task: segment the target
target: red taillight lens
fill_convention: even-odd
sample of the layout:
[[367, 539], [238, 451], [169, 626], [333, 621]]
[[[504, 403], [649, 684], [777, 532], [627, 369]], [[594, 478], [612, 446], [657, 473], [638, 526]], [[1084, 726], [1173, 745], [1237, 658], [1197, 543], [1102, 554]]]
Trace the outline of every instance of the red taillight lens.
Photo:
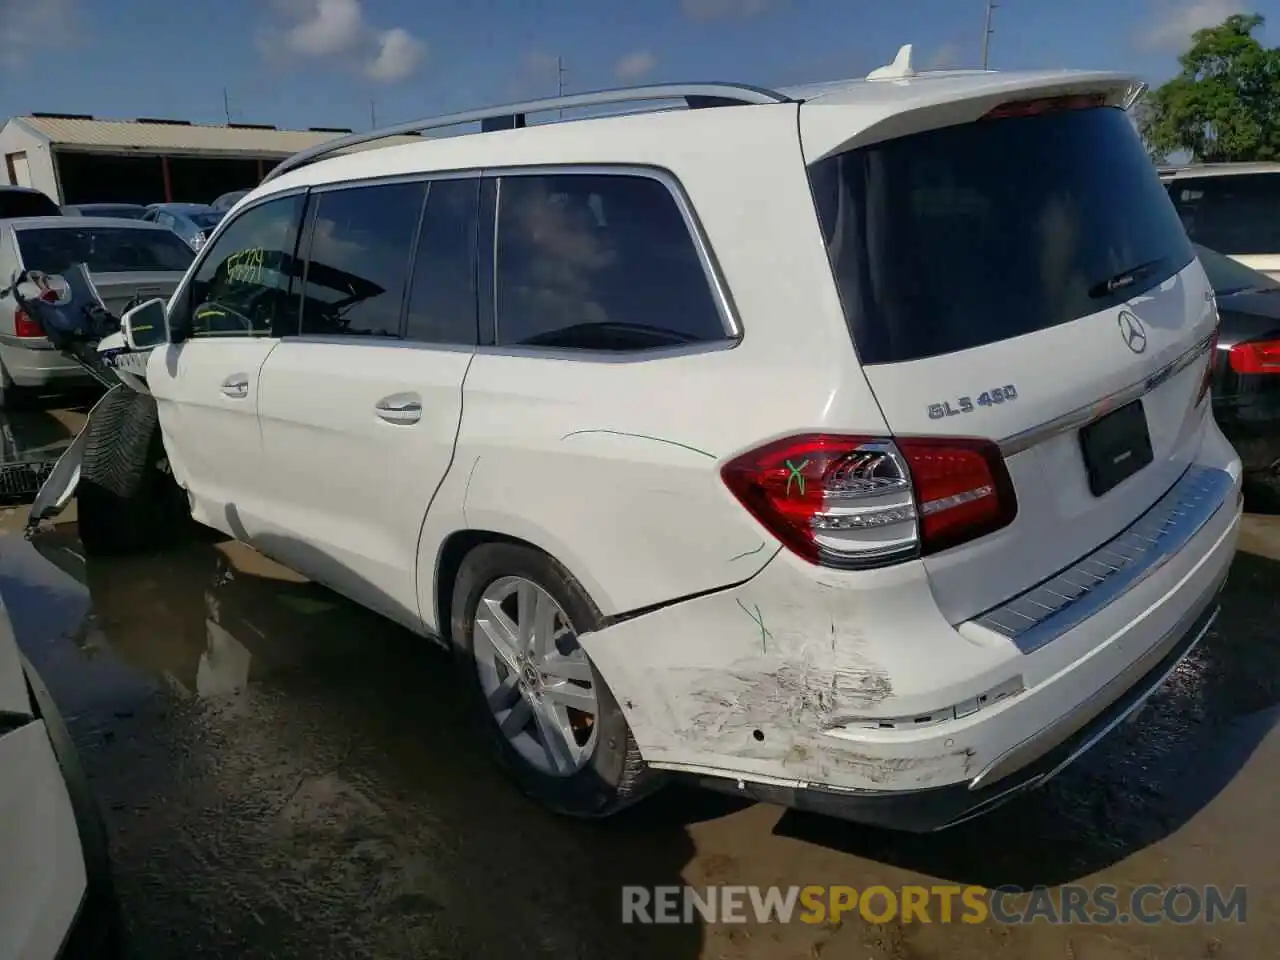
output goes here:
[[876, 566], [942, 550], [1007, 525], [1016, 516], [1016, 499], [998, 447], [988, 441], [964, 439], [882, 439], [813, 433], [777, 441], [739, 457], [722, 467], [722, 480], [751, 514], [791, 550], [812, 563], [845, 568]]
[[1016, 515], [1016, 497], [999, 448], [993, 442], [973, 439], [930, 439], [902, 438], [898, 442], [909, 465], [919, 512], [922, 553], [936, 552], [994, 531], [1009, 524]]
[[1235, 373], [1245, 375], [1280, 374], [1280, 339], [1247, 342], [1236, 345], [1231, 348], [1228, 355], [1229, 365]]
[[996, 107], [984, 115], [983, 119], [993, 119], [1036, 116], [1048, 113], [1102, 107], [1107, 105], [1107, 98], [1105, 94], [1080, 94], [1009, 102]]
[[14, 336], [27, 338], [44, 337], [45, 333], [38, 323], [31, 319], [21, 308], [15, 310], [14, 317]]

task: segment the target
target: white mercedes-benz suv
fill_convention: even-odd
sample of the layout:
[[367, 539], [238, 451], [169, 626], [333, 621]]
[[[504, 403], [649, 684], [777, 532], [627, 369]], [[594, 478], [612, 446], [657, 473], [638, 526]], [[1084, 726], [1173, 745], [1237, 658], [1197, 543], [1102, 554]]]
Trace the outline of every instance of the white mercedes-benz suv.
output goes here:
[[[914, 73], [908, 50], [866, 79], [779, 91], [729, 84], [670, 85], [583, 95], [452, 116], [345, 138], [288, 159], [227, 215], [172, 298], [127, 313], [119, 364], [134, 371], [102, 403], [33, 515], [56, 510], [78, 475], [81, 537], [92, 552], [142, 548], [174, 524], [165, 490], [182, 490], [181, 510], [451, 649], [495, 753], [528, 792], [556, 810], [589, 817], [614, 811], [675, 771], [747, 795], [916, 831], [949, 826], [1045, 780], [1136, 709], [1207, 630], [1234, 550], [1240, 511], [1240, 462], [1213, 422], [1206, 393], [1218, 313], [1203, 270], [1125, 112], [1142, 87], [1129, 76], [1094, 71]], [[378, 140], [466, 122], [480, 131], [379, 146]], [[607, 107], [615, 114], [526, 124], [531, 113]]]

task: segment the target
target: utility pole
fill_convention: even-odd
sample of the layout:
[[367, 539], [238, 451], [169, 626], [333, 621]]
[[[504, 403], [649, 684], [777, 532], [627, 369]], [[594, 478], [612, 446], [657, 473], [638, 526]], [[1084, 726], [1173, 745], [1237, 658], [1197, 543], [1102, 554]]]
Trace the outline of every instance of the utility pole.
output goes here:
[[231, 124], [231, 114], [229, 104], [229, 98], [227, 88], [224, 87], [222, 91], [223, 95], [224, 113], [225, 121], [228, 126]]
[[377, 129], [376, 106], [376, 102], [372, 100], [370, 102], [370, 107], [371, 129]]
[[989, 46], [990, 38], [993, 32], [992, 24], [993, 12], [999, 5], [992, 0], [987, 0], [985, 10], [984, 27], [982, 41], [982, 67], [984, 70], [988, 69], [989, 57]]
[[[557, 82], [557, 97], [564, 97], [564, 81], [565, 69], [563, 63], [563, 58], [558, 54], [556, 60]], [[563, 109], [560, 109], [558, 114], [559, 119], [563, 119]]]

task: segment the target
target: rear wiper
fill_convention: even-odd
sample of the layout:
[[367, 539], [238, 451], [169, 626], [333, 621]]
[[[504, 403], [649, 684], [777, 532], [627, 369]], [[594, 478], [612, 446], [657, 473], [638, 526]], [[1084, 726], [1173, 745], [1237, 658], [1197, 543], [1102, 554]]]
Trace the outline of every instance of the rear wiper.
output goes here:
[[1151, 273], [1165, 262], [1167, 258], [1162, 257], [1145, 262], [1115, 275], [1090, 287], [1087, 292], [1089, 297], [1095, 299], [1111, 295], [1133, 284]]

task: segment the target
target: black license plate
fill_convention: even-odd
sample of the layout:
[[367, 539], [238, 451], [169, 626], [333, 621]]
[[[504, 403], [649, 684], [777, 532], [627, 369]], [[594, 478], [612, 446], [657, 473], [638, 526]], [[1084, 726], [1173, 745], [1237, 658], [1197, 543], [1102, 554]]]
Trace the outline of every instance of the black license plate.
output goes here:
[[1080, 443], [1091, 492], [1096, 496], [1101, 496], [1152, 462], [1153, 453], [1143, 402], [1139, 399], [1123, 406], [1081, 429], [1079, 433]]

